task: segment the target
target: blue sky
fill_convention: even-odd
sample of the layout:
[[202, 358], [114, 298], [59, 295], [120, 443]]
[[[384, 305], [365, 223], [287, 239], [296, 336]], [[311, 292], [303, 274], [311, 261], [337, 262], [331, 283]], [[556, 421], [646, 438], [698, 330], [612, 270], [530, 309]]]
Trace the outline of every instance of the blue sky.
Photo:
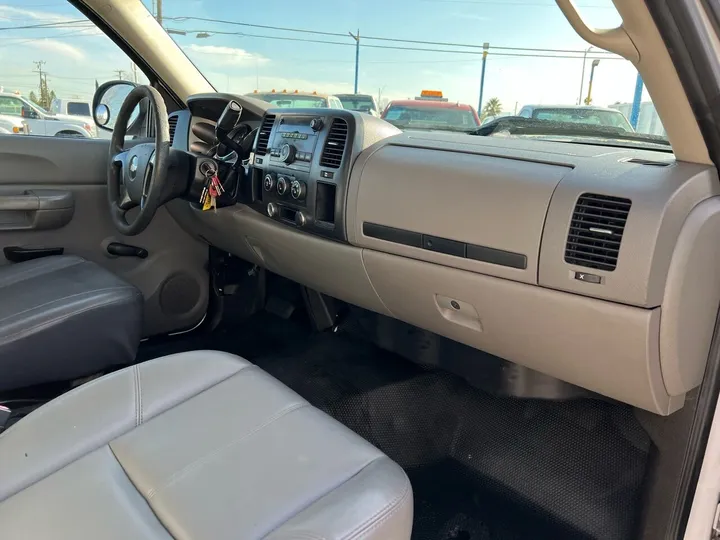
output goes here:
[[[361, 36], [482, 45], [486, 41], [492, 46], [487, 65], [484, 98], [499, 97], [507, 111], [528, 103], [575, 103], [578, 97], [582, 70], [582, 59], [511, 57], [497, 54], [514, 52], [494, 47], [522, 47], [583, 50], [589, 45], [576, 35], [552, 0], [332, 0], [274, 1], [272, 10], [255, 3], [232, 0], [163, 0], [164, 27], [188, 33], [172, 36], [219, 91], [250, 92], [255, 89], [298, 89], [330, 93], [349, 92], [353, 90], [355, 51], [353, 38], [255, 28], [181, 18], [196, 17], [343, 34], [360, 30], [362, 45], [431, 48], [439, 46], [370, 40]], [[0, 85], [27, 93], [37, 82], [33, 60], [44, 60], [50, 86], [59, 94], [92, 95], [95, 78], [100, 82], [114, 77], [113, 70], [122, 69], [128, 77], [131, 65], [109, 40], [86, 25], [72, 23], [65, 28], [3, 30], [0, 34]], [[359, 91], [392, 99], [416, 96], [423, 88], [441, 89], [448, 98], [477, 105], [480, 80], [480, 55], [372, 48], [363, 46], [360, 51]], [[0, 0], [0, 28], [77, 20], [83, 17], [62, 0]], [[594, 105], [632, 101], [636, 72], [628, 61], [606, 59], [597, 67], [593, 91]], [[610, 0], [577, 0], [585, 17], [595, 26], [615, 26], [620, 20]], [[344, 45], [276, 39], [289, 38], [329, 41]], [[152, 12], [154, 0], [142, 0]], [[196, 32], [212, 34], [208, 38], [196, 38]], [[471, 52], [477, 48], [447, 47]], [[587, 82], [591, 66], [588, 60], [585, 76]], [[246, 35], [227, 35], [218, 32], [236, 32]]]

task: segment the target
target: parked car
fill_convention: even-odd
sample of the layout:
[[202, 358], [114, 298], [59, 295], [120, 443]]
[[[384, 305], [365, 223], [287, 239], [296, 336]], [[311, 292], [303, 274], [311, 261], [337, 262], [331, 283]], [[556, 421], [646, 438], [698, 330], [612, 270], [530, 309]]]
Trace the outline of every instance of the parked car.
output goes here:
[[500, 118], [503, 118], [511, 116], [516, 116], [512, 113], [508, 112], [502, 112], [495, 115], [491, 115], [487, 116], [484, 117], [481, 122], [481, 125], [484, 125]]
[[375, 99], [373, 96], [365, 94], [337, 94], [336, 97], [339, 98], [343, 106], [343, 108], [355, 111], [362, 112], [378, 117], [380, 116], [379, 108]]
[[467, 132], [478, 128], [481, 124], [476, 110], [470, 105], [457, 102], [451, 102], [439, 91], [423, 90], [420, 96], [412, 100], [395, 100], [390, 102], [384, 111], [381, 117], [390, 123], [401, 129], [453, 131]]
[[5, 115], [0, 115], [0, 134], [30, 134], [30, 129], [27, 123], [13, 116]]
[[344, 109], [343, 105], [338, 97], [334, 95], [320, 94], [314, 91], [310, 93], [296, 90], [291, 92], [284, 90], [278, 93], [274, 89], [270, 92], [263, 92], [255, 91], [246, 95], [268, 102], [274, 107], [283, 108], [323, 108]]
[[65, 114], [55, 114], [46, 110], [22, 96], [14, 93], [0, 93], [0, 115], [10, 116], [22, 119], [29, 127], [32, 134], [38, 135], [72, 137], [91, 138], [95, 137], [97, 133], [96, 127], [89, 119]]
[[92, 117], [91, 108], [91, 102], [79, 99], [69, 99], [55, 98], [51, 104], [50, 112], [58, 114], [82, 117], [91, 121]]
[[571, 123], [577, 123], [597, 125], [620, 128], [629, 132], [635, 132], [627, 119], [620, 111], [608, 108], [591, 106], [545, 105], [524, 105], [518, 114], [520, 117]]

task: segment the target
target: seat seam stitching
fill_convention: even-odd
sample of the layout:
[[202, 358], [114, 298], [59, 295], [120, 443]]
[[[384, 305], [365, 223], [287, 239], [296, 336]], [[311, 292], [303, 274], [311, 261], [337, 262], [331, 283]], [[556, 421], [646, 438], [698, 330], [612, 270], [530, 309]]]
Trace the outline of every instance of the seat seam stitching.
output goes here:
[[53, 300], [24, 310], [5, 317], [0, 320], [0, 324], [8, 319], [12, 319], [24, 314], [64, 301], [82, 296], [86, 296], [102, 292], [113, 291], [118, 291], [132, 289], [136, 288], [133, 286], [123, 286], [119, 287], [111, 287], [91, 290], [89, 291], [85, 291]]
[[402, 506], [410, 492], [410, 482], [406, 480], [404, 490], [391, 501], [372, 516], [356, 527], [346, 535], [343, 536], [343, 540], [348, 540], [352, 538], [356, 538], [361, 534], [369, 532], [378, 527], [392, 517]]
[[87, 312], [92, 310], [106, 307], [125, 302], [125, 298], [121, 299], [116, 299], [100, 304], [96, 304], [88, 307], [81, 310], [59, 316], [26, 329], [21, 330], [15, 333], [4, 336], [0, 340], [0, 344], [1, 344], [13, 338], [27, 334], [52, 324]]
[[262, 423], [246, 433], [213, 450], [209, 453], [203, 455], [181, 469], [171, 474], [169, 478], [165, 480], [164, 484], [156, 489], [152, 488], [148, 491], [148, 499], [152, 498], [159, 492], [172, 486], [181, 480], [190, 473], [204, 466], [210, 462], [221, 453], [238, 443], [251, 437], [281, 418], [293, 412], [310, 405], [306, 402], [300, 403], [294, 403], [281, 409], [268, 418]]
[[[383, 454], [372, 459], [365, 464], [357, 471], [334, 486], [323, 493], [318, 495], [309, 503], [283, 522], [277, 525], [264, 536], [264, 538], [279, 530], [290, 521], [310, 508], [316, 503], [360, 475], [369, 467], [380, 460], [387, 457]], [[352, 534], [358, 528], [354, 529], [348, 534]], [[364, 524], [359, 525], [363, 526]]]
[[[109, 444], [105, 444], [121, 470], [122, 470], [129, 484], [135, 489], [139, 496], [143, 498], [149, 510], [153, 515], [161, 526], [165, 529], [170, 538], [175, 538], [171, 533], [168, 527], [159, 517], [152, 506], [132, 480], [130, 475]], [[97, 450], [103, 447], [99, 447]]]
[[[4, 287], [13, 285], [41, 276], [48, 272], [40, 273], [37, 271], [42, 270], [46, 270], [58, 265], [56, 261], [48, 262], [35, 268], [30, 276], [23, 274], [21, 279], [6, 279], [0, 282], [0, 287]], [[65, 266], [61, 266], [52, 269], [55, 271], [64, 270], [89, 261], [83, 260], [76, 261], [71, 264]]]
[[[51, 470], [41, 477], [31, 482], [19, 490], [9, 494], [5, 498], [0, 501], [5, 500], [24, 490], [67, 467], [86, 456], [104, 446], [110, 447], [110, 443], [125, 435], [135, 428], [129, 427], [109, 441], [102, 442], [99, 446], [92, 448], [61, 466]], [[159, 412], [156, 416], [159, 416], [183, 402], [188, 401], [224, 382], [228, 380], [244, 370], [251, 367], [258, 367], [248, 363], [226, 377], [195, 393], [186, 397], [179, 403], [169, 408]], [[103, 380], [99, 378], [80, 386], [53, 401], [60, 400], [64, 401], [81, 389], [86, 387], [86, 385], [92, 385]], [[0, 439], [13, 431], [22, 423], [18, 422], [0, 434]], [[60, 401], [52, 407], [37, 413], [39, 414], [32, 419], [36, 419], [58, 406]]]

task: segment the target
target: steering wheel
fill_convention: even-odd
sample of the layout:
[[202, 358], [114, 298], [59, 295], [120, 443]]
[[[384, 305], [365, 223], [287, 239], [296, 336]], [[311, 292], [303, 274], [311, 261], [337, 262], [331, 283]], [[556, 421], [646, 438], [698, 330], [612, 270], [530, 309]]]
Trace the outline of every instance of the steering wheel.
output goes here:
[[[107, 181], [111, 218], [118, 231], [124, 235], [137, 235], [147, 228], [159, 207], [163, 204], [163, 196], [166, 190], [169, 162], [170, 138], [166, 106], [159, 92], [150, 86], [137, 86], [126, 97], [119, 112], [114, 126], [110, 144], [110, 155]], [[155, 142], [136, 144], [125, 150], [125, 137], [131, 116], [135, 108], [144, 97], [149, 101], [148, 114], [154, 114]], [[139, 206], [140, 209], [129, 222], [127, 212]]]

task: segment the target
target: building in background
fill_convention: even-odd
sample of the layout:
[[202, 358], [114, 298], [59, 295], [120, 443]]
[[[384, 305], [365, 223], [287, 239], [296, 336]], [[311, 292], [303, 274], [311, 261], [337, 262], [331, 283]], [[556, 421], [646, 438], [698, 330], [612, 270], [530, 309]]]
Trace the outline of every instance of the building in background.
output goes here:
[[[656, 111], [654, 104], [650, 101], [641, 103], [636, 132], [661, 136], [666, 136], [665, 130]], [[615, 103], [608, 106], [623, 113], [626, 118], [631, 119], [632, 103]]]

